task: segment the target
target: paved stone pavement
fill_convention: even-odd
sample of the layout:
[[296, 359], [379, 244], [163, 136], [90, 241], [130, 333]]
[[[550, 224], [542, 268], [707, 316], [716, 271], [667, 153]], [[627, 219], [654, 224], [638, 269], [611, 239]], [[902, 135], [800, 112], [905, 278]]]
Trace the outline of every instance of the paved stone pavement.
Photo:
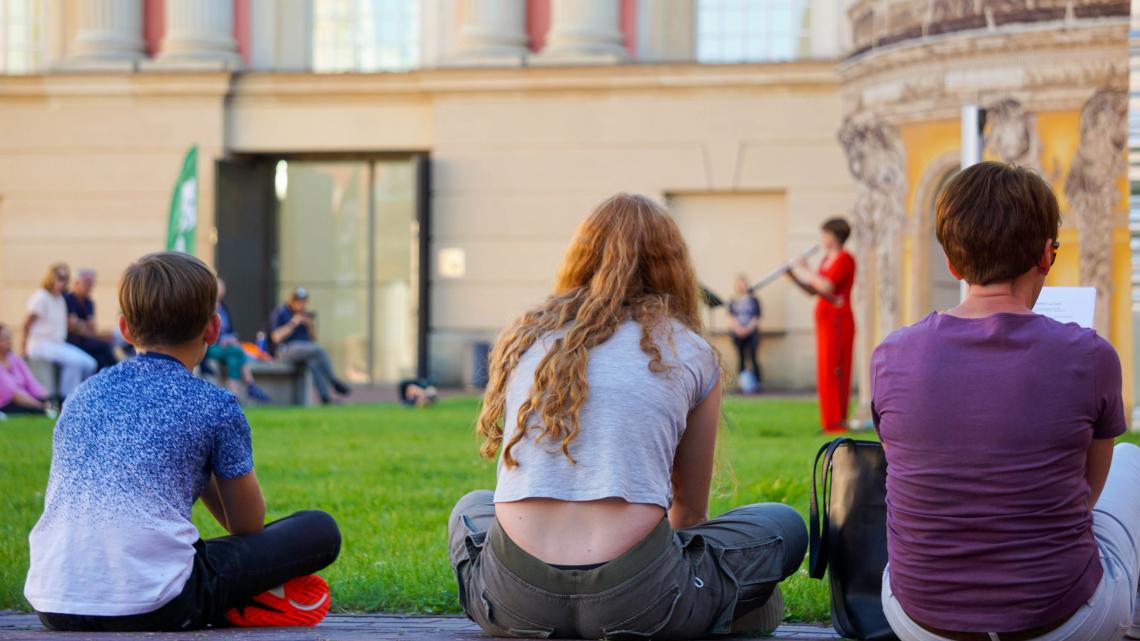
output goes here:
[[[322, 624], [314, 628], [229, 629], [180, 633], [52, 633], [44, 630], [34, 615], [11, 612], [0, 612], [0, 641], [44, 641], [65, 640], [118, 641], [175, 641], [185, 639], [195, 641], [357, 641], [478, 641], [486, 639], [475, 625], [463, 617], [455, 616], [434, 617], [375, 614], [340, 614], [328, 616]], [[781, 627], [771, 639], [790, 641], [835, 641], [839, 638], [829, 627], [789, 624]]]

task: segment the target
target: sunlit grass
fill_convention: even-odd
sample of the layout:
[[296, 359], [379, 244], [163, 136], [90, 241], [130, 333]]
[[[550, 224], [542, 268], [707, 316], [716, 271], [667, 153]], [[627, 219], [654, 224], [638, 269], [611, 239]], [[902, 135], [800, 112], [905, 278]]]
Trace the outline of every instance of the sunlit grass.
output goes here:
[[[253, 427], [256, 466], [272, 519], [300, 509], [319, 508], [330, 512], [340, 524], [344, 538], [343, 552], [336, 564], [324, 572], [333, 589], [335, 607], [340, 610], [434, 613], [457, 612], [456, 590], [446, 555], [446, 518], [455, 501], [470, 489], [493, 487], [494, 465], [478, 457], [473, 425], [479, 403], [473, 399], [454, 399], [421, 411], [393, 405], [292, 409], [254, 409], [247, 414]], [[805, 400], [728, 398], [712, 510], [713, 515], [740, 504], [764, 501], [786, 502], [807, 514], [811, 461], [824, 437], [817, 433], [817, 404]], [[27, 534], [40, 513], [50, 460], [51, 424], [45, 420], [13, 419], [0, 424], [0, 560], [0, 609], [28, 609], [21, 592], [27, 567]], [[823, 582], [810, 580], [803, 571], [783, 586], [790, 619], [816, 621], [827, 619], [827, 592]], [[204, 537], [219, 536], [223, 533], [199, 505], [194, 515]]]

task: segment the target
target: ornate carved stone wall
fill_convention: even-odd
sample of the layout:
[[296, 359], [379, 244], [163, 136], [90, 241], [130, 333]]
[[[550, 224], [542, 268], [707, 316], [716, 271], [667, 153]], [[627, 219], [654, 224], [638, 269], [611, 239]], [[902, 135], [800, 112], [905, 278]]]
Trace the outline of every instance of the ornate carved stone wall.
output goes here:
[[1080, 281], [1082, 285], [1097, 287], [1096, 327], [1101, 336], [1109, 336], [1110, 303], [1113, 287], [1111, 270], [1113, 229], [1118, 225], [1120, 195], [1118, 185], [1126, 166], [1127, 126], [1128, 99], [1125, 90], [1098, 90], [1082, 108], [1080, 120], [1080, 143], [1065, 182], [1065, 194], [1076, 220], [1080, 243]]
[[[1123, 171], [1124, 120], [1122, 102], [1128, 79], [1127, 41], [1130, 0], [850, 0], [846, 6], [855, 49], [837, 68], [842, 84], [844, 118], [839, 134], [859, 190], [851, 209], [860, 274], [855, 293], [861, 415], [866, 415], [869, 352], [878, 341], [901, 323], [905, 286], [907, 316], [917, 309], [912, 294], [925, 286], [914, 281], [936, 257], [930, 256], [932, 242], [928, 239], [930, 210], [931, 190], [907, 184], [941, 181], [947, 158], [957, 152], [958, 123], [963, 105], [975, 104], [987, 107], [986, 155], [1035, 168], [1058, 187], [1064, 182], [1080, 240], [1080, 280], [1099, 288], [1101, 332], [1109, 336], [1113, 217], [1119, 202], [1115, 181]], [[1041, 114], [1048, 114], [1055, 129], [1061, 113], [1072, 123], [1081, 111], [1081, 143], [1067, 175], [1068, 159], [1054, 160], [1040, 138]]]
[[853, 31], [854, 54], [859, 54], [878, 47], [885, 47], [900, 42], [971, 31], [1008, 29], [1048, 22], [1126, 15], [1130, 12], [1130, 0], [858, 0], [849, 7], [848, 14]]
[[[907, 188], [905, 169], [905, 151], [897, 131], [888, 124], [853, 117], [845, 121], [839, 133], [839, 139], [847, 158], [849, 169], [857, 184], [857, 196], [853, 210], [854, 247], [858, 266], [855, 304], [862, 313], [860, 320], [863, 327], [871, 327], [872, 306], [877, 307], [879, 333], [888, 333], [899, 326], [901, 303], [899, 279], [892, 276], [900, 271], [902, 233], [906, 218], [905, 199]], [[866, 299], [873, 288], [876, 294], [877, 304], [873, 305]]]
[[987, 124], [984, 138], [986, 151], [1005, 162], [1012, 163], [1031, 168], [1041, 172], [1040, 153], [1040, 143], [1034, 115], [1027, 111], [1017, 99], [1007, 98], [992, 103], [986, 107]]

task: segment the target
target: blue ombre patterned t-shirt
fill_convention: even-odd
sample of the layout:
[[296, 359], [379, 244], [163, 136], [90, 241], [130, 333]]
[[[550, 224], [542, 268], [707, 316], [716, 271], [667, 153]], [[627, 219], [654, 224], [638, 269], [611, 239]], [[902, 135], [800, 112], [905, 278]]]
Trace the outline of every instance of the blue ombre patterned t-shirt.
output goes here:
[[199, 534], [191, 521], [191, 508], [213, 474], [225, 480], [242, 476], [253, 470], [250, 428], [234, 395], [192, 375], [179, 361], [165, 355], [145, 354], [106, 370], [85, 382], [66, 402], [54, 430], [52, 460], [43, 514], [30, 535], [30, 565], [24, 596], [37, 611], [68, 614], [113, 616], [148, 613], [166, 604], [181, 592], [190, 574]]

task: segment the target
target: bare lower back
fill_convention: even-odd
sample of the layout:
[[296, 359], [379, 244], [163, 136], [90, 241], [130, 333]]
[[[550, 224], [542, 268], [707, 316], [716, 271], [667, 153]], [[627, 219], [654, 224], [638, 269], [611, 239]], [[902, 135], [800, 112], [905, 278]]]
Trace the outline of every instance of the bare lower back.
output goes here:
[[615, 559], [644, 539], [660, 522], [666, 512], [661, 506], [628, 503], [620, 499], [607, 499], [596, 501], [570, 501], [536, 498], [513, 502], [496, 504], [496, 518], [506, 534], [526, 552], [545, 562], [560, 565], [581, 565], [605, 562]]

